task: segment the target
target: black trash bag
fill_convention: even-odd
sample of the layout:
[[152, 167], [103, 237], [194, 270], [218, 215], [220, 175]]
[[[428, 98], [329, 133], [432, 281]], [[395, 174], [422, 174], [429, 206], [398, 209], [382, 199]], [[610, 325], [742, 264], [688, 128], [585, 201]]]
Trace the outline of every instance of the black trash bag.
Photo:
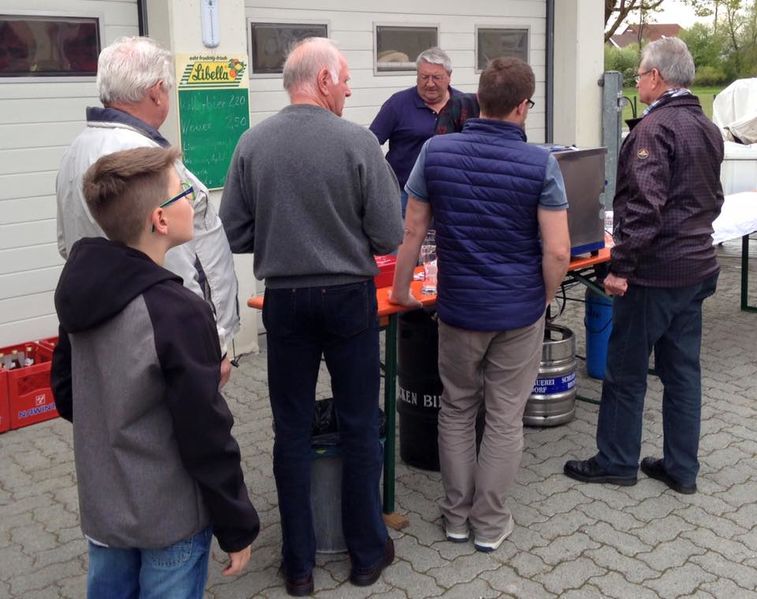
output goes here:
[[[315, 406], [312, 433], [312, 446], [334, 446], [338, 445], [339, 437], [338, 417], [334, 406], [333, 397], [315, 401]], [[379, 437], [383, 439], [385, 435], [386, 420], [383, 410], [379, 410]]]

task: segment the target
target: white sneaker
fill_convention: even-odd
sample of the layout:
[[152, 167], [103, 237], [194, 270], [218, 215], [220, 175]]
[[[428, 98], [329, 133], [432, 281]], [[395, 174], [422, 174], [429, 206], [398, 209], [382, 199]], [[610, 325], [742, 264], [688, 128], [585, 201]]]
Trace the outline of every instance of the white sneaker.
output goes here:
[[499, 548], [506, 538], [512, 533], [514, 526], [514, 521], [511, 515], [502, 535], [497, 539], [493, 541], [488, 541], [476, 536], [474, 542], [474, 546], [477, 551], [487, 553], [492, 552]]
[[445, 528], [445, 535], [447, 540], [454, 543], [464, 543], [468, 541], [470, 537], [469, 532], [454, 532], [451, 530]]

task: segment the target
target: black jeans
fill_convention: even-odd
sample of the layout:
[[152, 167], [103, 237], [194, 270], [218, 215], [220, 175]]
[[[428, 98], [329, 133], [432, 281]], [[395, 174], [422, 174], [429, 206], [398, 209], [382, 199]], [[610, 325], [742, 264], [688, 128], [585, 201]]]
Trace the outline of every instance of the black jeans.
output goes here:
[[718, 277], [715, 275], [693, 286], [678, 288], [658, 288], [629, 285], [626, 294], [613, 299], [613, 328], [609, 342], [606, 372], [603, 385], [597, 432], [598, 464], [617, 476], [633, 476], [637, 472], [640, 454], [643, 412], [650, 353], [655, 351], [655, 368], [664, 388], [662, 403], [664, 440], [663, 463], [668, 474], [681, 484], [688, 485], [695, 483], [699, 468], [698, 455], [701, 407], [700, 351], [702, 326], [702, 302], [715, 292]]
[[370, 568], [382, 559], [387, 533], [383, 520], [379, 488], [383, 459], [379, 436], [379, 337], [375, 286], [372, 279], [363, 282], [326, 287], [266, 289], [263, 316], [268, 338], [268, 380], [275, 428], [274, 467], [282, 526], [284, 567], [288, 576], [297, 577], [308, 575], [314, 566], [315, 543], [310, 502], [311, 442], [316, 385], [321, 357], [325, 358], [329, 373], [340, 432], [340, 448], [343, 459], [342, 512], [345, 539], [354, 568]]

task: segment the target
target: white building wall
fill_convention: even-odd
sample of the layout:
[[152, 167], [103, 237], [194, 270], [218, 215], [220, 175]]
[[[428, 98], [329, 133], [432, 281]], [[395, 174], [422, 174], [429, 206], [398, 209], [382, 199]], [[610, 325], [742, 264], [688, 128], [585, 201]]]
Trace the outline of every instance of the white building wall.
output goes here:
[[[379, 3], [369, 0], [357, 0], [347, 3], [337, 0], [282, 0], [275, 3], [245, 0], [247, 19], [260, 22], [327, 23], [330, 37], [336, 41], [348, 59], [351, 71], [352, 97], [346, 101], [344, 117], [368, 126], [385, 100], [395, 92], [415, 85], [415, 74], [374, 74], [374, 24], [437, 26], [439, 33], [439, 46], [449, 54], [453, 64], [452, 85], [465, 92], [475, 92], [479, 75], [475, 71], [475, 26], [496, 26], [530, 28], [529, 61], [535, 72], [537, 85], [534, 98], [537, 104], [530, 115], [527, 130], [530, 141], [543, 142], [545, 133], [545, 85], [546, 9], [545, 0], [473, 0], [465, 3], [433, 0], [389, 0]], [[250, 83], [252, 122], [253, 126], [289, 103], [280, 76], [252, 75]]]
[[[86, 105], [98, 105], [94, 77], [62, 78], [39, 77], [22, 79], [0, 77], [0, 346], [57, 335], [57, 323], [53, 303], [53, 294], [63, 262], [57, 252], [56, 229], [55, 179], [62, 153], [84, 126]], [[106, 45], [121, 35], [136, 35], [138, 31], [136, 0], [0, 0], [0, 14], [30, 14], [99, 17], [102, 44]]]
[[[85, 107], [98, 104], [94, 77], [83, 78], [0, 79], [0, 346], [53, 335], [58, 331], [52, 296], [62, 265], [56, 246], [55, 176], [62, 153], [85, 124]], [[319, 22], [328, 24], [329, 36], [338, 42], [350, 62], [353, 95], [347, 102], [344, 117], [368, 126], [383, 102], [393, 93], [416, 84], [414, 74], [374, 74], [374, 28], [376, 24], [414, 24], [439, 27], [439, 45], [449, 53], [453, 63], [452, 85], [466, 92], [476, 91], [478, 75], [475, 71], [475, 31], [477, 26], [529, 28], [529, 61], [536, 75], [535, 109], [531, 111], [527, 127], [530, 142], [545, 141], [546, 42], [546, 0], [475, 0], [465, 3], [436, 0], [386, 0], [380, 4], [366, 0], [278, 0], [274, 3], [257, 0], [226, 0], [220, 4], [222, 47], [219, 51], [235, 51], [246, 46], [250, 20], [265, 22]], [[599, 90], [595, 84], [602, 70], [602, 5], [599, 0], [557, 0], [555, 31], [555, 141], [594, 145], [599, 142]], [[37, 14], [100, 17], [103, 47], [123, 35], [138, 34], [136, 0], [0, 0], [0, 14]], [[175, 52], [203, 51], [199, 36], [199, 0], [148, 0], [148, 30]], [[281, 76], [252, 76], [250, 82], [252, 126], [284, 107], [289, 102], [282, 88]], [[243, 350], [254, 347], [255, 318], [250, 318], [243, 299], [254, 291], [250, 256], [242, 256], [237, 263], [241, 309], [249, 325]], [[171, 115], [162, 130], [171, 141], [177, 142], [175, 115]], [[212, 199], [217, 202], [221, 193], [215, 192]]]

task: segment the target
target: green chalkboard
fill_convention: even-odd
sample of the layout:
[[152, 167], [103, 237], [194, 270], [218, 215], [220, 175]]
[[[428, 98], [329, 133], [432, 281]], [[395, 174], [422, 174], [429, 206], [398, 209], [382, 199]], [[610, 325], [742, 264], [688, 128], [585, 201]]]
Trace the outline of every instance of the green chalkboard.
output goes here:
[[179, 90], [179, 113], [182, 149], [186, 166], [210, 189], [223, 187], [230, 160], [239, 138], [249, 127], [248, 89], [201, 89], [199, 90]]

